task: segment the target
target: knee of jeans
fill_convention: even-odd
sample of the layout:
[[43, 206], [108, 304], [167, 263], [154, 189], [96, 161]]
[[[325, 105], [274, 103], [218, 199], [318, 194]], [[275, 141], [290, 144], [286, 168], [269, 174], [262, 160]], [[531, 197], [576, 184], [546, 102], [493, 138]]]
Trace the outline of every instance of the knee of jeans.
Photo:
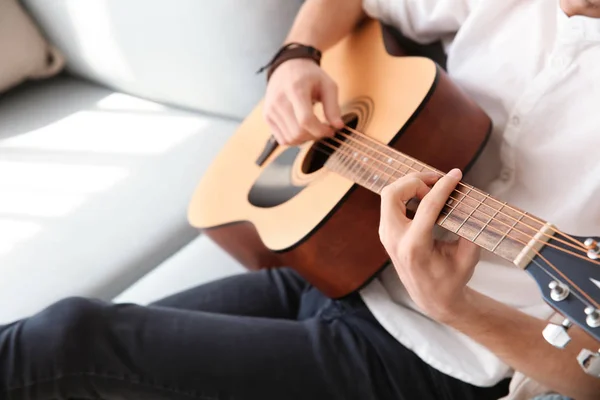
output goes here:
[[28, 347], [32, 350], [37, 350], [36, 356], [47, 356], [57, 359], [64, 358], [69, 359], [73, 356], [81, 356], [94, 340], [95, 335], [101, 332], [103, 322], [102, 313], [103, 307], [101, 302], [79, 297], [71, 297], [58, 301], [25, 322], [24, 332]]

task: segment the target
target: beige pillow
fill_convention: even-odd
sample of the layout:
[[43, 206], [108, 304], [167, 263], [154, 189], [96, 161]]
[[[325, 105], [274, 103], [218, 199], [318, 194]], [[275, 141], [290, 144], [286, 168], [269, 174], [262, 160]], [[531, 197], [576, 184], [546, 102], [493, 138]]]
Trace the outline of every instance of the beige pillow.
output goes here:
[[40, 79], [49, 77], [58, 73], [63, 68], [65, 61], [61, 53], [44, 38], [33, 21], [16, 0], [0, 0], [0, 93], [28, 79]]

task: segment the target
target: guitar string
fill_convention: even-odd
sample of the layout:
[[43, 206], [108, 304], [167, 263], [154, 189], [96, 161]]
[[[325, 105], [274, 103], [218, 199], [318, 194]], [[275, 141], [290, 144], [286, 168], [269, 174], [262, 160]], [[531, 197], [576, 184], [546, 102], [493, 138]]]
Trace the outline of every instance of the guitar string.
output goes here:
[[[517, 213], [545, 226], [545, 222], [539, 219], [521, 211], [507, 204], [503, 203], [474, 187], [463, 183], [459, 181], [459, 185], [464, 187], [481, 195], [485, 198], [489, 198], [501, 207], [499, 212], [515, 220], [515, 218], [503, 212], [502, 208], [505, 207]], [[554, 232], [563, 236], [584, 251], [588, 250], [584, 245], [569, 235], [555, 228], [551, 227]], [[347, 125], [344, 128], [354, 133], [360, 137], [362, 137], [374, 143], [379, 146], [385, 146], [384, 144]], [[405, 155], [393, 149], [389, 148], [389, 150], [399, 155], [403, 155], [403, 157], [417, 163], [426, 168], [443, 175], [441, 172], [416, 159]], [[387, 157], [384, 153], [379, 152], [374, 146], [373, 149], [381, 154], [383, 154]], [[536, 229], [526, 224], [525, 224], [534, 230]], [[353, 138], [349, 134], [348, 137]], [[487, 206], [491, 208], [488, 204]]]
[[[462, 204], [473, 209], [473, 214], [468, 218], [474, 218], [481, 222], [485, 223], [488, 226], [493, 221], [500, 223], [510, 228], [510, 231], [515, 231], [520, 233], [531, 240], [535, 240], [543, 244], [556, 249], [562, 252], [569, 254], [596, 265], [600, 265], [600, 260], [596, 261], [589, 258], [585, 255], [581, 255], [553, 244], [533, 237], [517, 228], [518, 223], [512, 226], [501, 220], [494, 218], [494, 216], [482, 211], [477, 208], [480, 206], [473, 206], [463, 201], [465, 197], [462, 192], [456, 192], [463, 195], [463, 198], [459, 199], [449, 195], [449, 198], [457, 202], [458, 205]], [[484, 221], [478, 218], [474, 213], [478, 211], [487, 217], [490, 217], [489, 221]], [[396, 179], [393, 175], [379, 169], [376, 171], [388, 175], [388, 182], [389, 178]], [[412, 167], [405, 165], [408, 168], [418, 172], [421, 172]], [[328, 145], [334, 150], [339, 150], [339, 148]], [[392, 169], [396, 172], [405, 173], [396, 169]], [[450, 203], [446, 203], [445, 206], [451, 206]], [[549, 236], [551, 238], [556, 239], [555, 237]], [[381, 162], [381, 164], [386, 165]]]
[[[445, 205], [449, 207], [454, 210], [454, 209], [462, 204], [473, 209], [476, 208], [462, 200], [465, 198], [461, 199], [457, 199], [451, 195], [448, 197], [453, 200], [457, 203], [457, 207], [453, 207], [451, 203], [445, 203]], [[515, 228], [503, 222], [503, 221], [494, 219], [493, 221], [499, 222], [512, 229], [506, 232], [509, 233], [514, 230], [522, 234], [529, 240], [535, 239], [534, 237]], [[394, 175], [380, 169], [376, 167], [378, 172], [386, 176], [387, 176], [386, 185], [390, 178], [395, 179]], [[485, 223], [489, 227], [493, 228], [493, 226], [489, 224], [492, 220], [486, 221], [479, 219], [474, 215], [470, 216], [474, 218], [479, 222]], [[329, 147], [334, 150], [339, 151], [342, 149], [334, 147], [327, 143], [322, 143], [331, 146]], [[394, 168], [392, 168], [392, 171], [396, 172], [405, 173]], [[488, 217], [492, 216], [488, 214], [483, 212], [481, 213]], [[460, 211], [466, 214], [463, 210], [457, 209], [457, 211]], [[508, 235], [509, 238], [514, 239], [512, 236]], [[352, 154], [346, 152], [345, 155]], [[330, 155], [334, 153], [326, 153]], [[503, 234], [505, 232], [498, 231]], [[418, 171], [413, 168], [413, 170]], [[463, 193], [457, 192], [461, 194]]]
[[[483, 200], [480, 200], [472, 196], [468, 193], [464, 193], [454, 189], [453, 193], [456, 192], [460, 194], [473, 200], [478, 203], [478, 206], [483, 205], [494, 210], [495, 211], [499, 211], [494, 215], [503, 215], [509, 218], [513, 221], [518, 223], [519, 225], [527, 227], [537, 234], [539, 230], [526, 223], [521, 221], [522, 217], [530, 215], [516, 210], [521, 216], [521, 218], [518, 219], [502, 211], [502, 208], [496, 209], [485, 203], [485, 200], [489, 198], [497, 202], [498, 204], [503, 205], [491, 196], [480, 193], [484, 196]], [[583, 246], [576, 246], [560, 238], [555, 235], [551, 235], [545, 232], [541, 233], [548, 238], [552, 238], [559, 242], [561, 242], [567, 246], [584, 252], [584, 254], [587, 253], [587, 249]], [[384, 153], [378, 151], [378, 153], [384, 155], [385, 157], [393, 160], [401, 165], [418, 172], [421, 172], [410, 166], [406, 163], [399, 160], [395, 160]], [[442, 176], [445, 174], [435, 169], [417, 161], [417, 163], [423, 167], [428, 169], [432, 172], [438, 173]], [[554, 231], [555, 234], [561, 234], [564, 236], [569, 236], [554, 228], [550, 227], [550, 230]], [[333, 138], [328, 138], [332, 140], [337, 140], [341, 145], [345, 144], [348, 146], [348, 142], [339, 141], [339, 139]], [[362, 144], [365, 142], [361, 142], [351, 136], [348, 135], [347, 138]], [[477, 190], [476, 188], [470, 187], [470, 185], [462, 185], [470, 190], [468, 191]], [[405, 156], [402, 157], [406, 160], [410, 159], [413, 163], [413, 167], [415, 163], [412, 158]], [[360, 149], [356, 149], [361, 152], [361, 153], [370, 157], [370, 154], [366, 153]], [[387, 166], [384, 162], [376, 158], [375, 160], [380, 163]], [[478, 211], [488, 216], [491, 216], [489, 214], [479, 210]], [[396, 169], [397, 172], [404, 173], [400, 170]], [[402, 153], [397, 153], [398, 155], [402, 155]], [[526, 232], [518, 231], [524, 234]], [[506, 207], [511, 207], [505, 204]], [[544, 223], [540, 228], [546, 224]], [[577, 244], [581, 244], [578, 241]]]
[[[586, 301], [579, 296], [577, 296], [585, 305], [592, 306], [597, 309], [600, 309], [600, 305], [584, 291], [553, 264], [546, 259], [537, 249], [532, 249], [534, 254], [539, 257], [553, 270], [559, 275], [569, 284], [583, 295], [588, 300], [587, 305]], [[496, 228], [486, 223], [485, 221], [478, 219], [477, 221], [494, 230], [501, 234], [502, 240], [498, 243], [501, 243], [504, 238], [509, 238], [518, 242], [525, 246], [528, 244], [520, 239], [510, 235], [511, 228], [508, 232], [503, 232]], [[558, 279], [554, 274], [535, 261], [535, 257], [529, 257], [531, 262], [533, 262], [544, 272], [554, 279]], [[448, 203], [444, 204], [452, 210], [446, 214], [442, 211], [441, 215], [449, 216], [452, 211], [457, 211], [462, 213], [468, 215], [465, 211], [458, 209], [458, 204], [455, 208]], [[316, 149], [329, 156], [333, 154], [317, 147]], [[553, 246], [550, 243], [542, 242], [543, 244], [550, 245], [557, 248], [559, 250], [564, 250], [559, 247]], [[536, 240], [541, 242], [539, 239]], [[460, 229], [458, 231], [453, 233], [457, 233]]]
[[[457, 199], [451, 195], [450, 198], [458, 203], [458, 205], [462, 204], [473, 209], [473, 213], [479, 211], [486, 216], [491, 218], [489, 221], [483, 221], [473, 214], [468, 217], [473, 218], [489, 227], [491, 227], [496, 230], [499, 230], [492, 227], [489, 223], [493, 221], [500, 223], [510, 228], [508, 232], [515, 231], [520, 233], [530, 240], [534, 240], [542, 244], [556, 249], [562, 252], [569, 254], [596, 265], [600, 265], [600, 260], [593, 260], [585, 255], [580, 255], [556, 245], [553, 244], [546, 241], [541, 240], [522, 231], [517, 228], [518, 222], [514, 227], [501, 220], [494, 218], [494, 216], [477, 209], [478, 207], [473, 206], [463, 201], [463, 199]], [[388, 181], [390, 177], [394, 180], [394, 176], [381, 169], [377, 169], [378, 172], [388, 176]], [[339, 148], [335, 147], [328, 143], [320, 142], [322, 144], [327, 144], [332, 149], [339, 152]], [[405, 165], [408, 168], [418, 172], [420, 172], [412, 167]], [[450, 203], [445, 203], [446, 206], [452, 207]], [[402, 171], [395, 169], [395, 172], [403, 173]], [[460, 192], [456, 192], [460, 194], [464, 194]], [[509, 237], [514, 239], [514, 237], [507, 236]], [[554, 238], [551, 235], [550, 238]], [[380, 161], [381, 164], [385, 165]], [[334, 154], [332, 153], [327, 155]]]
[[[501, 215], [505, 216], [522, 226], [524, 226], [530, 229], [535, 233], [539, 232], [539, 228], [536, 228], [522, 221], [523, 217], [529, 215], [517, 210], [514, 211], [520, 214], [520, 218], [513, 217], [513, 216], [502, 211], [504, 207], [515, 210], [507, 204], [501, 203], [489, 195], [488, 194], [484, 194], [472, 186], [463, 184], [463, 186], [470, 190], [466, 193], [456, 190], [456, 192], [477, 202], [478, 209], [481, 204], [497, 212], [493, 216]], [[572, 248], [586, 252], [586, 248], [576, 241], [577, 246], [566, 241], [555, 235], [551, 235], [545, 232], [541, 234], [549, 238], [554, 238], [556, 241], [561, 242]], [[445, 175], [437, 170], [413, 159], [411, 157], [403, 156], [405, 160], [411, 160], [413, 164], [417, 164], [432, 171], [442, 176]], [[413, 168], [406, 163], [399, 160], [395, 160], [388, 155], [378, 151], [378, 153], [384, 155], [388, 158], [398, 163], [402, 166], [418, 171], [417, 169]], [[485, 203], [485, 199], [491, 199], [502, 206], [498, 209], [497, 209]], [[469, 194], [473, 191], [475, 191], [483, 196], [483, 200], [480, 200]], [[562, 235], [570, 239], [572, 239], [567, 235], [551, 227], [550, 229], [556, 234]], [[364, 142], [357, 140], [351, 136], [346, 136], [346, 137], [364, 145]], [[479, 210], [483, 214], [489, 216], [489, 214]], [[374, 148], [366, 146], [369, 150]], [[381, 160], [376, 160], [385, 165]], [[395, 153], [398, 155], [402, 155], [402, 153]], [[524, 234], [526, 232], [518, 231]]]
[[[416, 163], [432, 171], [443, 175], [442, 172], [416, 159], [387, 146], [373, 138], [347, 125], [341, 129], [346, 129], [352, 133], [356, 134], [359, 137], [366, 139], [379, 147], [384, 147], [396, 155], [402, 155], [405, 160], [409, 159], [414, 163]], [[522, 215], [522, 211], [514, 208], [508, 204], [504, 204], [491, 196], [490, 199], [494, 201], [498, 204], [518, 213]], [[459, 185], [471, 190], [473, 190], [485, 197], [489, 196], [489, 195], [470, 185], [459, 182]], [[373, 149], [379, 153], [389, 157], [384, 153], [380, 152], [376, 147], [370, 147], [363, 142], [355, 139], [350, 133], [347, 137], [356, 141], [359, 143], [365, 144], [368, 148]], [[530, 219], [543, 225], [547, 223], [531, 215], [525, 215]], [[578, 245], [580, 243], [575, 240]]]
[[[537, 233], [540, 230], [520, 220], [525, 216], [545, 226], [545, 222], [540, 221], [521, 211], [515, 209], [509, 205], [500, 202], [488, 194], [486, 194], [471, 186], [459, 182], [459, 185], [469, 189], [469, 192], [465, 194], [457, 190], [457, 192], [472, 199], [482, 205], [492, 209], [516, 222], [517, 220], [520, 225], [525, 226]], [[556, 240], [561, 242], [570, 247], [587, 252], [587, 248], [570, 236], [552, 227], [549, 228], [555, 233], [563, 236], [575, 243], [575, 245], [557, 237], [544, 232], [543, 234], [548, 237], [552, 237]], [[389, 149], [397, 155], [401, 155], [405, 160], [409, 160], [419, 165], [443, 176], [443, 173], [411, 157], [406, 156], [398, 152], [393, 149]], [[350, 135], [346, 135], [347, 138], [357, 142], [389, 158], [389, 155], [377, 150], [376, 148], [370, 147], [363, 142], [356, 139]], [[519, 219], [501, 210], [506, 207], [518, 213], [521, 218]], [[501, 209], [496, 209], [485, 203], [488, 198], [501, 206]], [[479, 200], [468, 193], [474, 191], [483, 196], [483, 200]], [[394, 160], [404, 166], [410, 167], [405, 163], [399, 160]], [[365, 135], [361, 134], [357, 131], [364, 138], [375, 141], [374, 140]]]

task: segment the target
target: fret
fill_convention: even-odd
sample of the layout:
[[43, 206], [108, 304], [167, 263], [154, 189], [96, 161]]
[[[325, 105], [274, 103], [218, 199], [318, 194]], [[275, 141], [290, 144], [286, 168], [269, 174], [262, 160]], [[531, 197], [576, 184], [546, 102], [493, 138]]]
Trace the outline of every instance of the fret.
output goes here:
[[[395, 180], [395, 170], [392, 168], [391, 172], [387, 174], [384, 187], [390, 184], [390, 179]], [[386, 171], [387, 172], [390, 167], [390, 165], [393, 161], [394, 160], [390, 157], [386, 157], [388, 158], [384, 161], [384, 163], [386, 166], [385, 172]]]
[[418, 167], [421, 166], [413, 159], [411, 159], [411, 166], [410, 164], [411, 171], [410, 171], [411, 173], [415, 172], [419, 172], [420, 171]]
[[[408, 172], [409, 168], [406, 162], [407, 160], [407, 159], [403, 154], [403, 159], [402, 161], [398, 161], [400, 165], [398, 169], [398, 172], [402, 175], [400, 176], [405, 176]], [[406, 167], [406, 171], [401, 170]]]
[[394, 165], [398, 162], [397, 158], [399, 154], [395, 154], [396, 152], [384, 146], [380, 146], [382, 150], [380, 158], [379, 158], [382, 165], [383, 170], [382, 175], [384, 176], [385, 180], [383, 187], [398, 179], [398, 171]]
[[388, 172], [390, 176], [389, 180], [394, 181], [398, 179], [398, 178], [402, 176], [400, 172], [397, 167], [397, 164], [399, 164], [398, 158], [402, 155], [391, 148], [384, 147], [385, 151], [383, 153], [385, 159], [383, 161], [386, 166], [386, 172]]
[[[340, 170], [340, 165], [344, 162], [346, 155], [340, 151], [339, 150], [338, 152], [339, 148], [336, 148], [333, 152], [331, 156], [327, 161], [327, 164], [330, 168]], [[326, 139], [321, 142], [324, 143], [329, 143]]]
[[407, 163], [407, 167], [410, 169], [406, 172], [409, 173], [416, 172], [416, 168], [414, 168], [415, 162], [413, 159], [410, 159], [411, 164], [412, 163], [409, 167]]
[[339, 148], [338, 149], [341, 154], [343, 154], [344, 159], [340, 166], [343, 172], [346, 172], [345, 176], [347, 173], [350, 169], [349, 167], [352, 162], [352, 155], [351, 157], [352, 152], [349, 152], [347, 147], [346, 142], [342, 142]]
[[[357, 158], [358, 154], [355, 150], [351, 145], [351, 141], [347, 138], [341, 142], [340, 147], [344, 149], [344, 151], [347, 155], [348, 162], [344, 164], [346, 171], [346, 175], [350, 177], [350, 178], [354, 180], [354, 172], [356, 168], [357, 162]], [[354, 135], [349, 132], [348, 137], [352, 137]]]
[[[453, 211], [457, 210], [460, 204], [466, 196], [464, 193], [463, 196], [460, 200], [456, 201], [456, 200], [450, 198], [449, 200], [450, 200], [449, 204], [450, 206], [455, 202], [456, 202], [456, 206], [454, 206], [441, 222], [440, 225], [443, 226], [444, 222], [449, 218]], [[471, 190], [472, 189], [468, 189], [470, 190], [466, 193], [469, 194]], [[461, 192], [456, 191], [459, 193]]]
[[392, 178], [394, 181], [400, 178], [404, 175], [401, 170], [401, 169], [396, 166], [395, 164], [400, 162], [398, 160], [390, 156], [387, 160], [387, 164], [391, 167], [392, 171]]
[[366, 149], [367, 154], [370, 158], [371, 162], [371, 173], [368, 178], [366, 182], [370, 183], [370, 190], [375, 191], [374, 186], [377, 182], [379, 178], [379, 171], [378, 162], [376, 158], [376, 152], [374, 156], [372, 152], [371, 154], [372, 149], [370, 149], [367, 145], [367, 151]]
[[423, 171], [425, 167], [423, 164], [419, 163], [417, 163], [418, 167], [414, 169], [418, 170], [416, 171], [418, 172], [423, 172]]
[[527, 213], [522, 213], [521, 215], [504, 234], [500, 239], [498, 243], [495, 245], [491, 251], [494, 252], [508, 235], [516, 226]]
[[357, 171], [356, 173], [357, 166], [360, 170], [360, 155], [358, 151], [347, 142], [345, 144], [348, 148], [350, 152], [351, 156], [351, 161], [349, 167], [349, 171], [354, 180], [357, 175]]
[[[386, 179], [388, 175], [387, 172], [388, 168], [387, 164], [384, 163], [386, 162], [381, 161], [381, 157], [380, 155], [376, 153], [377, 166], [379, 177], [377, 180], [380, 186], [378, 190], [377, 189], [377, 193], [381, 192], [385, 186], [384, 180]], [[382, 170], [380, 169], [385, 168]]]
[[[388, 175], [388, 171], [387, 173], [388, 167], [387, 165], [381, 158], [382, 153], [385, 157], [385, 152], [379, 152], [377, 148], [375, 151], [374, 158], [376, 162], [377, 166], [377, 180], [376, 180], [379, 185], [378, 190], [377, 188], [376, 193], [380, 193], [383, 188], [384, 188], [386, 184], [384, 181]], [[385, 167], [385, 169], [381, 169]]]
[[[458, 229], [456, 229], [455, 233], [459, 234], [458, 233], [460, 230], [465, 224], [473, 215], [478, 209], [479, 207], [482, 203], [480, 201], [472, 210], [464, 220], [459, 226]], [[469, 188], [469, 190], [463, 199], [466, 198], [469, 193], [471, 193], [472, 188]]]
[[[373, 157], [370, 148], [361, 142], [361, 151], [363, 152], [362, 159], [363, 165], [365, 170], [362, 172], [360, 177], [363, 181], [364, 186], [368, 188], [368, 184], [370, 183], [372, 178], [374, 174], [377, 170], [376, 163], [373, 162]], [[365, 179], [365, 172], [368, 175]]]
[[414, 159], [412, 159], [412, 164], [411, 166], [414, 171], [412, 172], [423, 172], [424, 165]]
[[[483, 226], [481, 229], [472, 240], [474, 242], [489, 225], [491, 221], [495, 219], [495, 218], [507, 204], [505, 201], [500, 208], [496, 210], [496, 211], [488, 220]], [[485, 202], [485, 200], [490, 198], [490, 195], [486, 193], [484, 198], [482, 202]]]
[[454, 210], [456, 208], [450, 208], [450, 211], [448, 213], [440, 223], [440, 226], [444, 226], [443, 225], [447, 219], [448, 219]]

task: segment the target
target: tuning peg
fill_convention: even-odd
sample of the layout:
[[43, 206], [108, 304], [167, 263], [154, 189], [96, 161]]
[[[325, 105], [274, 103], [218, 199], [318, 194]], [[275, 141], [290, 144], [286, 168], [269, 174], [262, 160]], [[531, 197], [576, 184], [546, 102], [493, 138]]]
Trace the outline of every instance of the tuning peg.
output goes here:
[[585, 240], [584, 245], [588, 250], [587, 256], [591, 259], [595, 259], [593, 260], [600, 258], [600, 244], [592, 238], [589, 238]]
[[586, 322], [589, 326], [593, 328], [600, 327], [600, 311], [592, 307], [586, 307], [584, 311], [587, 316], [586, 321]]
[[549, 285], [549, 287], [551, 290], [550, 295], [551, 297], [554, 301], [559, 302], [565, 300], [569, 295], [569, 288], [565, 285], [564, 284], [557, 281], [551, 281]]
[[556, 347], [562, 349], [564, 349], [570, 341], [571, 339], [567, 332], [572, 325], [572, 323], [566, 318], [561, 325], [550, 323], [544, 328], [543, 332], [543, 336], [547, 342]]
[[583, 349], [578, 355], [577, 360], [579, 364], [586, 373], [595, 377], [600, 377], [600, 351], [595, 353], [587, 349]]

